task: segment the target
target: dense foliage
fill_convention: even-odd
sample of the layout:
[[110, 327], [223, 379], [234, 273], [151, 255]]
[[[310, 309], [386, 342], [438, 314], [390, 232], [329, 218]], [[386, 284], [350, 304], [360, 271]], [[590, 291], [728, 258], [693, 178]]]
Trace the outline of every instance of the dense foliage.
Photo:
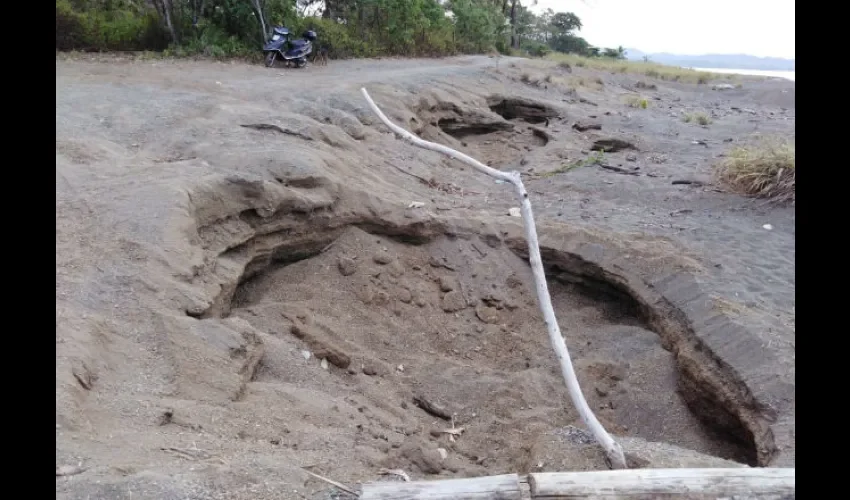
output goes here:
[[542, 56], [553, 50], [591, 56], [623, 57], [623, 49], [596, 49], [574, 33], [581, 29], [581, 20], [571, 12], [554, 13], [551, 9], [538, 16], [523, 6], [521, 0], [56, 0], [56, 50], [113, 51], [168, 50], [177, 54], [200, 54], [213, 57], [229, 57], [256, 54], [274, 25], [287, 25], [295, 34], [311, 28], [319, 33], [319, 45], [328, 47], [332, 57], [339, 58], [395, 55], [412, 56], [439, 56], [460, 53], [477, 53], [495, 50], [505, 53], [518, 51], [533, 56]]

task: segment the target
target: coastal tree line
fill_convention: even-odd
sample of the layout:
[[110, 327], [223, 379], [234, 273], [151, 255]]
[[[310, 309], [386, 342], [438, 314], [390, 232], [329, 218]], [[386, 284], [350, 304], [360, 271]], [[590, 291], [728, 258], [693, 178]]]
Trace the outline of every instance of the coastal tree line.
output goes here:
[[107, 51], [167, 51], [180, 55], [199, 54], [214, 57], [252, 56], [267, 38], [273, 26], [285, 25], [296, 33], [312, 28], [318, 32], [321, 45], [327, 46], [334, 58], [388, 56], [396, 55], [418, 57], [494, 51], [542, 56], [552, 51], [580, 54], [584, 56], [624, 58], [624, 50], [593, 47], [578, 34], [583, 24], [574, 13], [547, 10], [538, 15], [529, 9], [531, 0], [56, 0], [56, 50]]

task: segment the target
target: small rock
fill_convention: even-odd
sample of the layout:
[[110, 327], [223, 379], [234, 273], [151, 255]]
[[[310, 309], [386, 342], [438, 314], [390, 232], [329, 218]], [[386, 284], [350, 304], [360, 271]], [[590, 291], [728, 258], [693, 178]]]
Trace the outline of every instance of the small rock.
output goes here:
[[441, 292], [450, 292], [456, 290], [458, 287], [458, 283], [456, 278], [451, 276], [441, 276], [439, 280], [439, 284]]
[[715, 90], [725, 90], [734, 89], [735, 87], [734, 85], [725, 83], [720, 83], [722, 84], [716, 84], [711, 87]]
[[376, 305], [386, 305], [389, 301], [389, 295], [384, 291], [379, 291], [373, 296], [372, 303]]
[[478, 318], [483, 322], [489, 324], [496, 324], [500, 322], [500, 315], [497, 309], [488, 306], [482, 305], [477, 306], [475, 311]]
[[344, 257], [339, 258], [338, 266], [339, 272], [344, 276], [349, 276], [355, 273], [357, 269], [357, 262], [350, 258]]
[[329, 366], [328, 367], [328, 363], [327, 359], [322, 359], [320, 364], [321, 368], [327, 371]]
[[448, 451], [443, 448], [437, 448], [437, 452], [438, 452], [442, 460], [445, 460], [448, 456]]
[[595, 140], [590, 149], [594, 151], [601, 151], [606, 153], [615, 152], [627, 149], [637, 149], [634, 144], [624, 140], [615, 138], [608, 138], [604, 139]]
[[766, 230], [770, 231], [771, 229], [772, 231], [773, 227], [771, 224], [764, 224], [762, 227]]
[[412, 295], [409, 289], [405, 288], [400, 288], [397, 293], [398, 300], [404, 303], [410, 303], [412, 300]]
[[306, 350], [302, 350], [301, 353], [305, 360], [309, 360], [311, 358], [312, 354], [310, 351]]
[[630, 162], [634, 162], [637, 161], [637, 156], [634, 154], [631, 153], [626, 155], [626, 160]]
[[356, 296], [365, 304], [371, 304], [374, 298], [375, 291], [373, 287], [369, 284], [365, 284], [359, 288], [356, 292]]
[[442, 301], [442, 308], [444, 311], [449, 313], [459, 311], [467, 307], [467, 304], [465, 299], [461, 292], [457, 291], [452, 291], [444, 294]]
[[445, 268], [450, 270], [454, 270], [452, 266], [445, 262], [445, 258], [440, 259], [435, 256], [431, 256], [429, 259], [429, 266], [436, 268]]
[[605, 389], [601, 387], [597, 386], [596, 388], [595, 386], [595, 390], [598, 395], [602, 397], [606, 397], [608, 395], [608, 391]]
[[86, 470], [79, 464], [75, 466], [73, 465], [62, 465], [56, 467], [56, 476], [70, 476], [74, 475], [79, 474]]
[[521, 217], [521, 212], [520, 208], [516, 207], [511, 207], [508, 212], [508, 215], [512, 217]]
[[362, 370], [363, 373], [368, 376], [373, 376], [377, 375], [377, 371], [375, 367], [371, 365], [363, 365]]
[[402, 372], [404, 372], [404, 366], [403, 364], [399, 364], [397, 367], [397, 371]]
[[583, 132], [590, 130], [601, 130], [602, 125], [598, 123], [586, 122], [577, 122], [571, 126], [572, 128], [578, 131]]
[[514, 273], [506, 278], [505, 282], [507, 287], [511, 289], [515, 289], [520, 287], [524, 284]]
[[401, 453], [408, 461], [422, 472], [426, 474], [439, 474], [443, 467], [441, 463], [443, 459], [440, 453], [435, 449], [431, 449], [427, 448], [423, 445], [417, 445], [414, 443], [409, 443], [402, 446]]
[[331, 338], [325, 336], [318, 330], [305, 325], [294, 324], [290, 328], [291, 333], [295, 336], [305, 341], [312, 350], [312, 355], [323, 360], [324, 363], [329, 362], [342, 369], [347, 369], [351, 362], [350, 356], [334, 343]]
[[384, 265], [388, 264], [393, 261], [393, 256], [388, 252], [384, 251], [377, 254], [373, 256], [373, 261], [380, 265]]

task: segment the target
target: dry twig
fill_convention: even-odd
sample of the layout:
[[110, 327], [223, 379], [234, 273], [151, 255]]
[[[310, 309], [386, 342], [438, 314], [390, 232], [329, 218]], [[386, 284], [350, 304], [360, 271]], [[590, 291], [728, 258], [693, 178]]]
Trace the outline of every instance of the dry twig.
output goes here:
[[415, 395], [413, 398], [413, 402], [427, 413], [433, 416], [446, 420], [451, 420], [452, 416], [450, 412], [437, 403], [430, 401], [421, 395]]
[[302, 470], [313, 477], [333, 486], [341, 490], [349, 493], [359, 498], [359, 494], [352, 489], [340, 483], [307, 470], [302, 467]]

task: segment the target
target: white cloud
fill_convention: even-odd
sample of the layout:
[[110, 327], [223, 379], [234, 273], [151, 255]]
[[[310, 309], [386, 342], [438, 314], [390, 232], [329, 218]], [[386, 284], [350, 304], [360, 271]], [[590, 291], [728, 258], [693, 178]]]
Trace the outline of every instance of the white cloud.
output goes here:
[[791, 0], [538, 0], [537, 6], [530, 7], [537, 12], [549, 7], [556, 11], [569, 11], [579, 16], [584, 26], [580, 33], [591, 44], [604, 47], [622, 46], [648, 52], [665, 52], [694, 55], [712, 53], [742, 53], [764, 57], [768, 56], [795, 58], [795, 2]]

